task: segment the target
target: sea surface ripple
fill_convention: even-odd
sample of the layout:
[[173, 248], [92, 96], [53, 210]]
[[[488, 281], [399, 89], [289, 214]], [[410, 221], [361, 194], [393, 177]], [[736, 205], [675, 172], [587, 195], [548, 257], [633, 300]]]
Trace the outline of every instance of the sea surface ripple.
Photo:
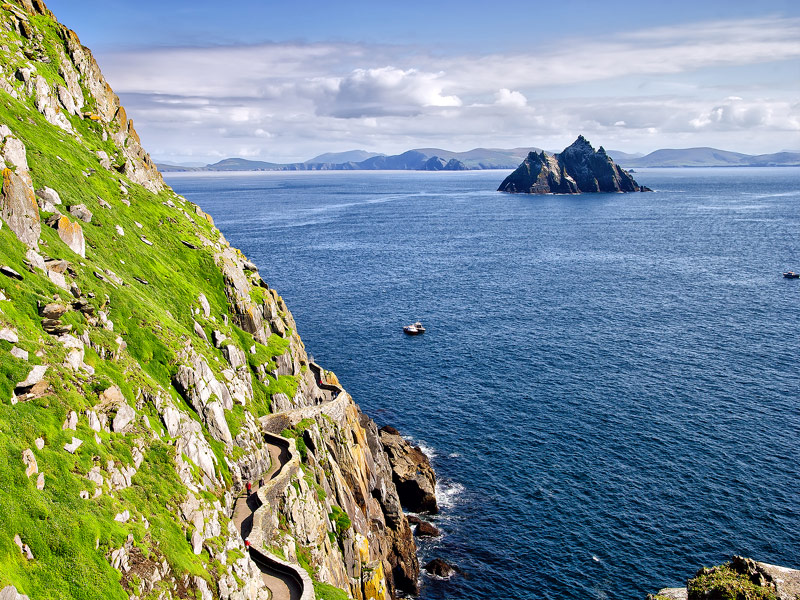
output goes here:
[[[309, 352], [335, 372], [360, 405], [381, 425], [390, 424], [433, 451], [445, 511], [435, 519], [444, 537], [421, 545], [424, 559], [438, 555], [461, 566], [466, 575], [445, 582], [424, 577], [422, 599], [639, 599], [665, 585], [679, 585], [700, 566], [719, 563], [734, 553], [800, 568], [800, 433], [798, 349], [800, 281], [781, 278], [781, 271], [800, 268], [800, 169], [642, 169], [636, 180], [657, 190], [652, 194], [557, 196], [505, 195], [494, 191], [506, 172], [423, 173], [359, 172], [170, 175], [167, 182], [210, 213], [227, 238], [260, 266], [263, 278], [287, 300]], [[420, 318], [429, 330], [424, 336], [405, 338], [400, 327]]]

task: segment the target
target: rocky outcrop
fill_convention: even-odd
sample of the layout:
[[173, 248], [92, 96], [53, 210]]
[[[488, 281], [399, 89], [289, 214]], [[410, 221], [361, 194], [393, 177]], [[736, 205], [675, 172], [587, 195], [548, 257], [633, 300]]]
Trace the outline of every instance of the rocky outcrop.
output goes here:
[[20, 140], [11, 135], [10, 129], [4, 125], [0, 125], [0, 170], [2, 170], [2, 192], [0, 196], [0, 216], [21, 241], [32, 248], [38, 248], [39, 239], [41, 232], [41, 225], [39, 209], [33, 187], [28, 165], [25, 146]]
[[652, 191], [640, 185], [626, 171], [614, 163], [602, 146], [596, 151], [583, 136], [579, 136], [575, 142], [558, 155], [548, 155], [543, 151], [539, 153], [531, 152], [518, 168], [503, 181], [497, 191], [513, 193], [548, 194], [573, 194], [589, 192], [629, 192]]
[[68, 217], [61, 215], [56, 218], [53, 225], [57, 232], [60, 239], [74, 252], [84, 258], [86, 255], [86, 249], [85, 240], [81, 226], [76, 222], [72, 222]]
[[734, 556], [728, 563], [710, 568], [702, 568], [687, 582], [687, 586], [682, 588], [664, 588], [657, 593], [648, 595], [646, 600], [724, 600], [730, 598], [745, 600], [796, 600], [800, 595], [800, 570], [786, 568], [755, 561], [741, 556]]
[[438, 513], [438, 507], [435, 492], [435, 475], [428, 458], [418, 446], [413, 446], [400, 436], [399, 432], [391, 427], [385, 427], [380, 430], [380, 439], [387, 454], [392, 468], [393, 479], [398, 491], [403, 507], [413, 512], [423, 512], [434, 514]]

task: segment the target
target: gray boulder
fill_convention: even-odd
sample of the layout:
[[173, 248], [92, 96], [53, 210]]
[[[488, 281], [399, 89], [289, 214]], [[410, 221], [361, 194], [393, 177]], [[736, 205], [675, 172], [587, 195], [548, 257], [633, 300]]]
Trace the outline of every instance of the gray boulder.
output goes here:
[[87, 223], [91, 222], [93, 215], [86, 206], [82, 204], [78, 204], [69, 207], [69, 211], [72, 215], [81, 220]]
[[32, 186], [21, 176], [7, 168], [3, 172], [2, 192], [0, 196], [0, 216], [16, 235], [20, 241], [32, 248], [38, 249], [39, 238], [41, 233], [41, 225], [38, 206]]

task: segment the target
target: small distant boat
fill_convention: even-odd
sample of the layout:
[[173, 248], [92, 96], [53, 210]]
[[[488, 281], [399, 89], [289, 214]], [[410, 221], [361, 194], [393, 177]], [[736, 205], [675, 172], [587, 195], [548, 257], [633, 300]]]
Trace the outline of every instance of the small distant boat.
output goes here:
[[425, 333], [426, 329], [423, 327], [422, 323], [418, 321], [416, 323], [403, 327], [403, 331], [408, 335], [419, 335]]
[[800, 273], [797, 273], [793, 271], [783, 272], [783, 277], [789, 279], [800, 279]]

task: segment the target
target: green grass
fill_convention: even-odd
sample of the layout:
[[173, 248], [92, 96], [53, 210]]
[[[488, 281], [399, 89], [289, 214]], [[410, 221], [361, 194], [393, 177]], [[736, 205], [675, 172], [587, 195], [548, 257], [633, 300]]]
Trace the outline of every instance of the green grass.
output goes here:
[[[42, 223], [40, 254], [70, 262], [74, 282], [97, 311], [104, 310], [113, 324], [113, 331], [91, 326], [84, 315], [71, 311], [63, 317], [76, 335], [87, 332], [93, 348], [86, 347], [85, 362], [96, 370], [93, 375], [64, 368], [64, 346], [43, 331], [36, 304], [57, 300], [68, 305], [74, 298], [40, 273], [29, 272], [24, 263], [27, 249], [5, 223], [0, 230], [0, 264], [9, 266], [25, 276], [21, 282], [0, 276], [0, 289], [9, 300], [0, 302], [0, 327], [12, 327], [20, 337], [19, 347], [29, 352], [29, 362], [11, 357], [9, 342], [0, 342], [0, 588], [9, 583], [36, 600], [80, 598], [127, 598], [119, 572], [110, 566], [107, 554], [122, 545], [130, 534], [145, 555], [167, 560], [176, 575], [191, 574], [215, 581], [211, 571], [219, 568], [206, 553], [195, 556], [187, 539], [192, 529], [181, 522], [178, 506], [187, 494], [176, 473], [173, 440], [155, 440], [139, 418], [146, 414], [154, 431], [166, 436], [158, 411], [141, 392], [165, 394], [192, 419], [199, 420], [171, 384], [188, 344], [205, 359], [219, 380], [227, 363], [220, 351], [195, 336], [194, 320], [208, 332], [219, 329], [245, 350], [251, 372], [274, 369], [276, 357], [289, 351], [290, 339], [272, 334], [264, 345], [236, 326], [223, 324], [225, 315], [232, 321], [221, 270], [215, 265], [214, 248], [205, 246], [200, 239], [219, 240], [219, 231], [167, 188], [157, 195], [100, 166], [96, 151], [102, 150], [118, 165], [122, 154], [103, 130], [113, 132], [117, 126], [68, 116], [78, 138], [48, 124], [16, 81], [19, 100], [0, 90], [0, 118], [25, 145], [34, 186], [55, 188], [64, 203], [59, 210], [83, 203], [94, 215], [91, 223], [80, 222], [87, 244], [86, 258], [76, 255], [61, 241], [55, 230]], [[100, 393], [116, 384], [138, 415], [131, 434], [102, 433], [98, 444], [83, 413], [98, 404]], [[232, 435], [240, 433], [248, 410], [256, 417], [270, 413], [272, 395], [282, 393], [294, 398], [299, 384], [297, 376], [264, 377], [262, 382], [253, 377], [254, 400], [225, 413]], [[94, 492], [94, 485], [84, 477], [91, 468], [113, 461], [119, 466], [131, 465], [134, 443], [143, 445], [144, 461], [129, 489], [108, 493], [107, 485], [99, 499], [80, 499], [80, 491]], [[32, 15], [31, 25], [42, 34], [41, 49], [52, 61], [36, 64], [37, 73], [46, 78], [53, 90], [63, 82], [57, 66], [65, 47], [51, 18]], [[53, 389], [45, 397], [11, 406], [13, 388], [38, 364], [50, 365], [46, 377]], [[242, 458], [242, 448], [226, 448], [205, 432], [226, 488], [233, 482], [227, 461]], [[47, 484], [42, 492], [35, 488], [36, 477], [25, 478], [21, 452], [32, 447]], [[30, 62], [0, 49], [6, 75]], [[191, 314], [200, 293], [208, 297], [213, 319]], [[36, 560], [27, 562], [12, 541], [18, 532], [31, 547]], [[63, 421], [72, 409], [80, 415], [78, 431], [61, 431]], [[0, 27], [0, 44], [15, 48], [21, 36]], [[250, 298], [255, 302], [272, 301], [272, 292], [255, 286]], [[85, 442], [74, 456], [62, 450], [74, 435]], [[208, 503], [223, 496], [224, 488], [202, 491], [201, 498]], [[127, 507], [135, 516], [127, 524], [116, 523], [113, 517]], [[125, 282], [120, 286], [94, 275], [110, 270]], [[85, 88], [86, 111], [96, 111], [96, 103]], [[37, 450], [33, 440], [44, 437], [45, 449]], [[295, 431], [301, 445], [305, 421]], [[165, 205], [168, 200], [192, 215]], [[143, 234], [154, 246], [146, 245], [139, 239]], [[128, 346], [119, 354], [119, 338]], [[187, 248], [181, 240], [197, 245], [198, 249]], [[0, 19], [7, 19], [7, 10], [0, 8]], [[309, 553], [302, 555], [310, 569]], [[120, 183], [130, 191], [122, 194]]]
[[733, 570], [729, 563], [724, 565], [702, 570], [692, 579], [688, 583], [688, 600], [778, 600], [774, 590], [754, 584], [748, 577]]
[[286, 438], [295, 440], [297, 450], [300, 455], [303, 462], [307, 460], [308, 449], [303, 438], [303, 434], [305, 430], [314, 425], [315, 421], [312, 419], [309, 418], [301, 420], [297, 425], [289, 429], [284, 429], [280, 435]]
[[317, 600], [348, 600], [349, 598], [348, 594], [344, 591], [329, 584], [314, 580], [313, 583], [315, 595]]

